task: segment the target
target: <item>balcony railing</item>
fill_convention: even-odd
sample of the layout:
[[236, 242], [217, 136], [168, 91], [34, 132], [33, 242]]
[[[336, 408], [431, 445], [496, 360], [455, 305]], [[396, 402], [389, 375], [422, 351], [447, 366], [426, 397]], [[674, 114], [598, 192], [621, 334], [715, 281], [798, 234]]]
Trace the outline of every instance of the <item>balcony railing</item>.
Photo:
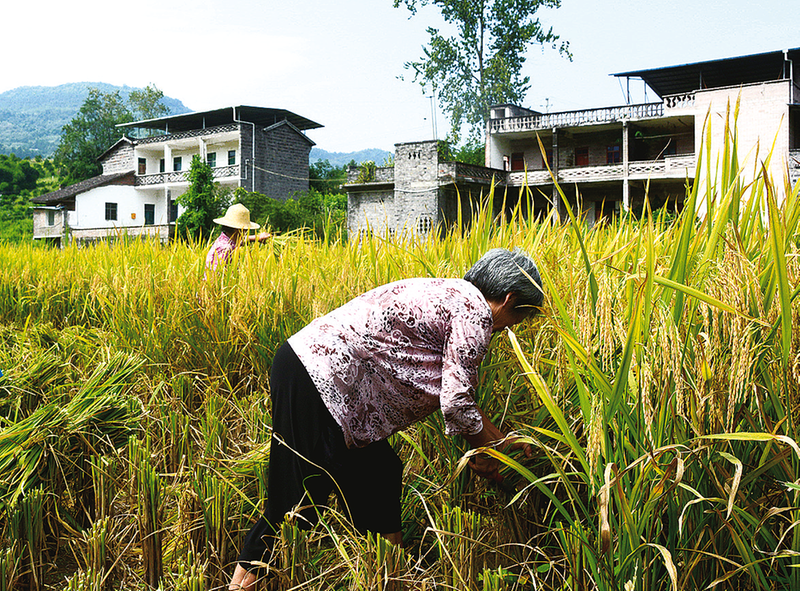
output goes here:
[[135, 138], [136, 145], [165, 142], [201, 136], [206, 136], [233, 131], [239, 130], [239, 124], [227, 124], [219, 126], [173, 133], [140, 138]]
[[664, 117], [664, 102], [591, 109], [542, 114], [490, 120], [490, 133], [505, 133], [531, 131], [563, 127], [569, 127], [592, 124], [617, 122], [627, 120]]
[[[188, 183], [188, 171], [178, 171], [176, 172], [167, 172], [144, 175], [136, 175], [135, 180], [135, 186], [149, 186], [167, 184], [171, 184]], [[239, 178], [240, 165], [230, 165], [228, 166], [216, 167], [212, 168], [213, 178], [218, 179], [235, 177], [233, 178]]]
[[506, 171], [458, 162], [443, 162], [439, 164], [438, 174], [440, 181], [445, 181], [449, 179], [460, 182], [471, 182], [476, 183], [489, 184], [494, 180], [499, 183], [505, 182]]
[[681, 109], [694, 107], [695, 103], [695, 92], [687, 92], [689, 93], [684, 93], [666, 96], [664, 98], [664, 104], [666, 109]]
[[[694, 154], [667, 156], [664, 160], [648, 161], [633, 161], [628, 164], [628, 178], [645, 179], [660, 179], [693, 177], [696, 159]], [[625, 177], [624, 165], [619, 163], [610, 165], [590, 166], [563, 168], [559, 170], [558, 179], [560, 183], [575, 183], [609, 181], [622, 181]], [[535, 170], [526, 172], [518, 171], [507, 173], [506, 183], [510, 186], [535, 185], [546, 185], [552, 183], [551, 174], [546, 170]]]
[[800, 149], [791, 149], [789, 152], [788, 165], [791, 183], [793, 184], [800, 180]]

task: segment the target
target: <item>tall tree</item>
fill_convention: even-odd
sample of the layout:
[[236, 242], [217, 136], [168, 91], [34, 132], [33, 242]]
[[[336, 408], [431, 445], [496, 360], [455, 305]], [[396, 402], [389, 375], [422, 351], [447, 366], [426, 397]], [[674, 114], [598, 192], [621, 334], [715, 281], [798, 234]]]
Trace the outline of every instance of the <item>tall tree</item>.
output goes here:
[[228, 204], [228, 195], [222, 192], [213, 180], [213, 169], [197, 155], [193, 155], [188, 176], [190, 184], [186, 192], [179, 196], [176, 202], [186, 208], [176, 222], [176, 230], [179, 236], [186, 238], [191, 236], [197, 239], [204, 239], [209, 236], [215, 227], [214, 218], [222, 217]]
[[432, 27], [427, 28], [431, 40], [419, 60], [406, 63], [405, 68], [414, 72], [414, 81], [420, 83], [424, 93], [430, 88], [435, 94], [443, 111], [448, 115], [451, 123], [450, 140], [457, 144], [465, 127], [470, 141], [482, 140], [491, 105], [506, 103], [520, 104], [530, 87], [530, 77], [521, 75], [526, 51], [532, 44], [549, 45], [571, 60], [569, 45], [553, 32], [552, 27], [546, 29], [535, 15], [540, 8], [558, 8], [562, 0], [393, 0], [395, 8], [403, 4], [415, 15], [419, 7], [431, 5], [439, 9], [446, 23], [456, 29], [457, 35], [449, 36]]
[[54, 154], [54, 159], [60, 170], [60, 177], [69, 184], [101, 174], [103, 168], [97, 161], [98, 157], [121, 137], [120, 131], [116, 128], [117, 124], [133, 121], [132, 114], [118, 92], [104, 93], [95, 88], [90, 88], [87, 98], [74, 118], [62, 128], [59, 144]]
[[128, 98], [130, 109], [136, 120], [142, 120], [153, 119], [169, 115], [170, 109], [163, 103], [164, 93], [152, 83], [143, 89], [136, 89], [131, 91]]
[[135, 119], [151, 119], [169, 114], [169, 108], [162, 103], [163, 93], [153, 85], [149, 85], [145, 88], [131, 91], [126, 102], [118, 91], [105, 93], [95, 88], [90, 88], [87, 97], [76, 116], [62, 128], [60, 139], [54, 155], [54, 159], [59, 169], [59, 175], [63, 183], [70, 184], [101, 174], [102, 168], [96, 159], [122, 137], [122, 133], [116, 126], [121, 123], [131, 122]]

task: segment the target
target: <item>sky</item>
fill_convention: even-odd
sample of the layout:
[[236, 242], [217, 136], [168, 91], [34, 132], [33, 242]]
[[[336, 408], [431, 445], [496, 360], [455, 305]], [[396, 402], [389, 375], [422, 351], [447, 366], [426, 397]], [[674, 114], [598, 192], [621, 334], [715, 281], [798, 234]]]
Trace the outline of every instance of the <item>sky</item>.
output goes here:
[[[425, 95], [403, 64], [422, 57], [428, 26], [442, 27], [441, 16], [434, 7], [425, 7], [414, 16], [405, 8], [394, 8], [392, 0], [183, 0], [139, 0], [134, 3], [103, 0], [44, 0], [6, 3], [2, 41], [6, 55], [0, 75], [0, 92], [23, 86], [51, 86], [72, 82], [103, 82], [142, 88], [150, 83], [195, 111], [242, 105], [287, 109], [325, 126], [307, 133], [319, 148], [332, 152], [350, 152], [371, 148], [393, 151], [395, 143], [446, 137], [449, 124], [430, 95]], [[536, 15], [571, 45], [572, 62], [548, 47], [532, 46], [526, 55], [524, 73], [532, 79], [524, 107], [551, 112], [626, 104], [626, 95], [618, 79], [610, 74], [800, 47], [800, 0], [622, 0], [607, 3], [596, 0], [563, 0], [560, 9], [542, 8]], [[658, 100], [639, 81], [630, 86], [631, 102]]]

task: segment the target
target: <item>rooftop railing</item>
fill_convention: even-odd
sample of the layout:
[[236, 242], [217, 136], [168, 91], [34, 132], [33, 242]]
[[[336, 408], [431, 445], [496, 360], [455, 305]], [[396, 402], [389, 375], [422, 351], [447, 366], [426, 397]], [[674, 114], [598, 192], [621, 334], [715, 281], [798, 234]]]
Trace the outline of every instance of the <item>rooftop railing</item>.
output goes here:
[[180, 132], [149, 136], [150, 137], [133, 138], [137, 145], [165, 142], [201, 136], [205, 136], [234, 131], [239, 129], [239, 124], [227, 124], [224, 125]]
[[659, 102], [581, 110], [550, 113], [490, 120], [489, 125], [489, 133], [503, 133], [540, 130], [546, 129], [604, 123], [610, 123], [627, 120], [664, 117], [664, 102]]

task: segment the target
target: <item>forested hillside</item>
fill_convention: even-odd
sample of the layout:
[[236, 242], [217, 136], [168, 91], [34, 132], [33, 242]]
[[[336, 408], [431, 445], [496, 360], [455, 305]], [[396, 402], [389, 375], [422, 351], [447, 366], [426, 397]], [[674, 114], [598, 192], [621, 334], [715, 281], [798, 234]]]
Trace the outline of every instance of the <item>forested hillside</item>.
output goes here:
[[[105, 93], [118, 91], [125, 101], [134, 87], [113, 85], [99, 82], [75, 82], [52, 87], [42, 86], [25, 86], [0, 93], [0, 154], [15, 154], [20, 157], [51, 156], [58, 142], [62, 126], [74, 117], [87, 97], [89, 88], [96, 88]], [[174, 115], [191, 111], [180, 100], [164, 96], [163, 102]]]

